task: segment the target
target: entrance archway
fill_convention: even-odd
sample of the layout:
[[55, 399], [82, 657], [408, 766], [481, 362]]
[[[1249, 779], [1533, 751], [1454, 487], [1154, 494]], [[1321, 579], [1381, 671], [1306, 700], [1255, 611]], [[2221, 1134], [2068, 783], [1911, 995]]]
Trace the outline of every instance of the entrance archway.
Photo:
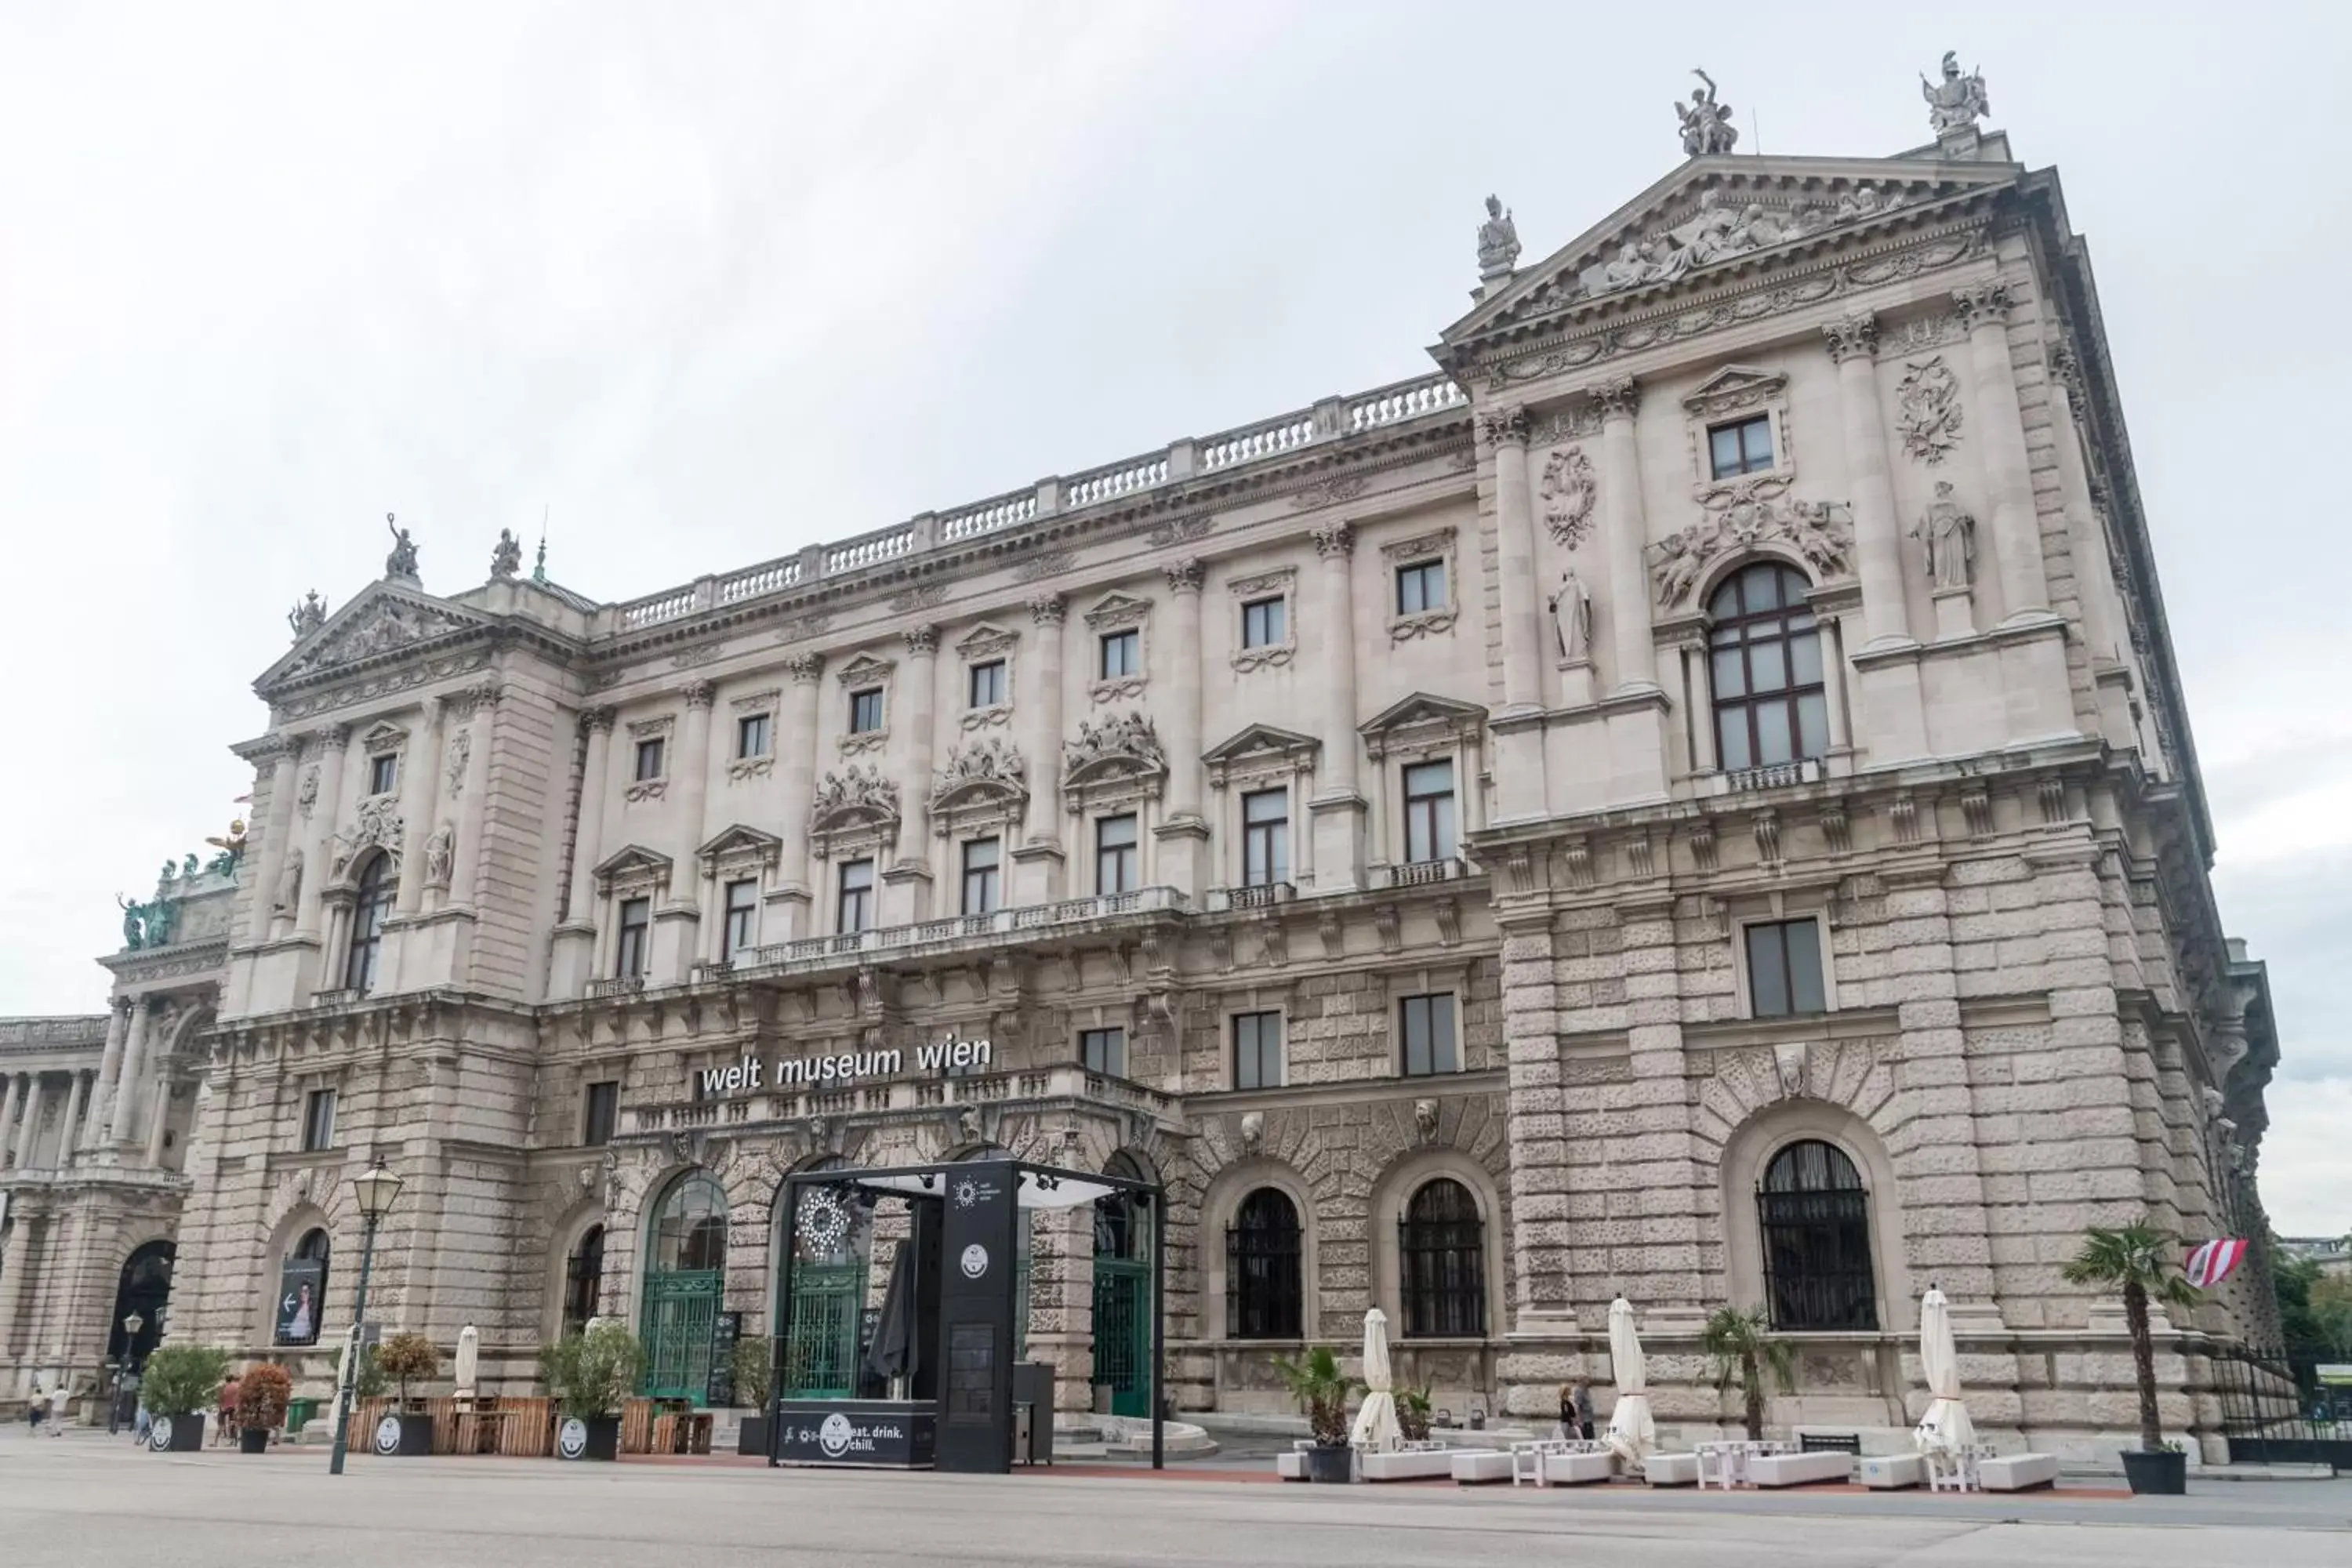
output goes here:
[[863, 1194], [827, 1186], [788, 1186], [784, 1194], [798, 1194], [799, 1211], [791, 1227], [793, 1248], [789, 1327], [782, 1380], [787, 1397], [847, 1399], [858, 1395], [866, 1334], [865, 1322], [872, 1241], [872, 1205]]
[[669, 1186], [655, 1211], [650, 1228], [640, 1332], [647, 1358], [644, 1391], [649, 1396], [704, 1401], [708, 1398], [725, 1271], [729, 1207], [725, 1191], [706, 1171], [685, 1172]]
[[[158, 1238], [132, 1250], [121, 1268], [110, 1327], [107, 1359], [135, 1371], [162, 1340], [170, 1295], [176, 1245], [171, 1240]], [[142, 1323], [136, 1335], [126, 1334], [124, 1321], [135, 1312]]]
[[[1109, 1389], [1110, 1414], [1141, 1418], [1150, 1415], [1151, 1226], [1157, 1222], [1150, 1207], [1123, 1190], [1096, 1201], [1093, 1276], [1093, 1383]], [[1114, 1155], [1105, 1167], [1106, 1173], [1143, 1184], [1151, 1180], [1133, 1158], [1123, 1152]]]

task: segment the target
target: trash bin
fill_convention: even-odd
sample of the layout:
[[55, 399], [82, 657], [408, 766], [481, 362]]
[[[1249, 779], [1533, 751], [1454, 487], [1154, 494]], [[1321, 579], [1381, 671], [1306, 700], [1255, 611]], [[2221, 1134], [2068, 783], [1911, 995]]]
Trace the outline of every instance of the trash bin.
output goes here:
[[309, 1421], [314, 1417], [321, 1402], [315, 1398], [296, 1397], [289, 1400], [284, 1429], [287, 1435], [291, 1436], [299, 1433]]

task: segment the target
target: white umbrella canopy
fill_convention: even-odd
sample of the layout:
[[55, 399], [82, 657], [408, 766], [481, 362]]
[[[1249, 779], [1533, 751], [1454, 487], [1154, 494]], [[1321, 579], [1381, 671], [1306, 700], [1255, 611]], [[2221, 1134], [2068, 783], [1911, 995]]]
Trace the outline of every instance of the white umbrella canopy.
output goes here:
[[1393, 1375], [1390, 1359], [1384, 1312], [1376, 1307], [1366, 1313], [1362, 1375], [1369, 1390], [1350, 1434], [1353, 1446], [1373, 1451], [1392, 1451], [1402, 1447], [1402, 1434], [1397, 1418], [1393, 1395]]
[[1972, 1421], [1962, 1399], [1957, 1353], [1947, 1297], [1933, 1284], [1920, 1301], [1920, 1357], [1930, 1396], [1929, 1405], [1915, 1432], [1915, 1445], [1922, 1450], [1938, 1449], [1950, 1453], [1977, 1441]]
[[476, 1393], [478, 1373], [479, 1335], [476, 1327], [468, 1322], [462, 1329], [459, 1336], [455, 1365], [455, 1393], [462, 1396], [470, 1396]]
[[1605, 1440], [1629, 1468], [1637, 1465], [1655, 1446], [1655, 1427], [1646, 1395], [1646, 1362], [1635, 1330], [1633, 1308], [1622, 1295], [1612, 1302], [1609, 1311], [1609, 1333], [1614, 1381], [1618, 1391]]

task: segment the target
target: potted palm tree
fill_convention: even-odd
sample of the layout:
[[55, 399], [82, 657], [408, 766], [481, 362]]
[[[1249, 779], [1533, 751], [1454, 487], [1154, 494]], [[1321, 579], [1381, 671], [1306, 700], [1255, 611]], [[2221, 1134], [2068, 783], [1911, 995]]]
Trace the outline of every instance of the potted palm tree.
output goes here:
[[541, 1352], [543, 1373], [562, 1417], [557, 1438], [557, 1456], [563, 1459], [614, 1460], [617, 1456], [621, 1409], [642, 1376], [644, 1352], [635, 1334], [621, 1321], [599, 1321], [582, 1333], [566, 1335]]
[[149, 1356], [144, 1371], [141, 1397], [154, 1418], [150, 1444], [155, 1450], [181, 1452], [200, 1450], [204, 1440], [204, 1413], [217, 1396], [232, 1359], [227, 1352], [219, 1348], [183, 1343], [161, 1346]]
[[398, 1389], [398, 1409], [380, 1419], [374, 1437], [375, 1451], [385, 1456], [429, 1457], [433, 1451], [434, 1418], [410, 1393], [411, 1382], [427, 1382], [438, 1375], [441, 1354], [430, 1340], [419, 1333], [402, 1332], [383, 1342], [376, 1361], [383, 1374], [394, 1382]]
[[1737, 1384], [1742, 1394], [1744, 1426], [1749, 1441], [1762, 1440], [1766, 1405], [1765, 1373], [1769, 1371], [1780, 1394], [1791, 1394], [1795, 1387], [1793, 1346], [1771, 1334], [1769, 1318], [1763, 1308], [1742, 1310], [1727, 1305], [1716, 1310], [1702, 1331], [1701, 1346], [1709, 1358], [1718, 1394]]
[[756, 1336], [736, 1340], [730, 1356], [735, 1403], [748, 1412], [740, 1417], [738, 1453], [744, 1455], [765, 1455], [768, 1449], [769, 1400], [771, 1389], [771, 1357], [768, 1340]]
[[1418, 1389], [1409, 1388], [1398, 1390], [1394, 1396], [1401, 1436], [1408, 1442], [1426, 1441], [1430, 1436], [1433, 1408], [1431, 1386], [1426, 1383]]
[[2135, 1494], [2176, 1495], [2185, 1494], [2186, 1452], [2163, 1439], [2159, 1416], [2149, 1310], [2151, 1299], [2182, 1310], [2195, 1307], [2202, 1298], [2173, 1264], [2177, 1246], [2145, 1216], [2117, 1228], [2090, 1227], [2076, 1257], [2063, 1267], [2063, 1277], [2070, 1283], [2119, 1289], [2131, 1342], [2137, 1386], [2140, 1448], [2121, 1455], [2130, 1489]]
[[266, 1452], [271, 1434], [284, 1423], [292, 1392], [291, 1377], [280, 1364], [264, 1362], [250, 1368], [240, 1377], [237, 1415], [241, 1452], [251, 1455]]
[[1311, 1482], [1345, 1484], [1352, 1481], [1352, 1452], [1349, 1441], [1348, 1396], [1363, 1386], [1360, 1380], [1345, 1375], [1331, 1347], [1316, 1346], [1299, 1362], [1276, 1356], [1272, 1364], [1308, 1420], [1314, 1446], [1308, 1450], [1307, 1471]]

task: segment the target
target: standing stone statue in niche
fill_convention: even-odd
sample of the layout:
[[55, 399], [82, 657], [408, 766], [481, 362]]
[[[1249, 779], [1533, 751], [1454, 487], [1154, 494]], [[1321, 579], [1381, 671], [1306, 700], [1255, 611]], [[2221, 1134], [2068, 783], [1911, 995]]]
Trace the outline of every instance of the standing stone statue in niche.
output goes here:
[[425, 846], [425, 873], [427, 885], [436, 889], [446, 891], [450, 884], [454, 855], [454, 830], [446, 822], [428, 837]]
[[273, 912], [292, 913], [297, 910], [303, 868], [302, 850], [298, 847], [289, 848], [281, 867], [272, 902]]
[[1695, 68], [1693, 73], [1705, 85], [1692, 91], [1690, 108], [1678, 103], [1674, 106], [1680, 122], [1683, 146], [1687, 154], [1695, 156], [1731, 153], [1738, 134], [1731, 121], [1731, 108], [1718, 101], [1717, 86], [1703, 69]]
[[1571, 662], [1590, 659], [1592, 614], [1589, 592], [1573, 568], [1564, 574], [1559, 590], [1549, 601], [1561, 658]]
[[1497, 196], [1491, 194], [1485, 199], [1488, 217], [1479, 227], [1477, 251], [1482, 280], [1489, 280], [1509, 275], [1521, 249], [1511, 214], [1502, 206]]
[[1957, 51], [1947, 51], [1941, 59], [1941, 81], [1932, 82], [1922, 73], [1921, 81], [1922, 94], [1930, 110], [1931, 128], [1939, 136], [1955, 130], [1974, 129], [1976, 120], [1990, 113], [1984, 79], [1979, 70], [1962, 73], [1957, 62]]
[[386, 574], [387, 577], [415, 579], [418, 576], [418, 552], [408, 531], [398, 526], [394, 514], [387, 513], [387, 524], [395, 542], [386, 560]]
[[508, 529], [501, 528], [499, 540], [494, 548], [491, 564], [491, 576], [496, 579], [510, 579], [517, 575], [520, 567], [521, 556], [520, 542]]
[[1949, 481], [1937, 481], [1934, 499], [1911, 533], [1921, 542], [1926, 572], [1932, 587], [1937, 590], [1966, 589], [1973, 583], [1975, 519], [1952, 500], [1954, 487]]

